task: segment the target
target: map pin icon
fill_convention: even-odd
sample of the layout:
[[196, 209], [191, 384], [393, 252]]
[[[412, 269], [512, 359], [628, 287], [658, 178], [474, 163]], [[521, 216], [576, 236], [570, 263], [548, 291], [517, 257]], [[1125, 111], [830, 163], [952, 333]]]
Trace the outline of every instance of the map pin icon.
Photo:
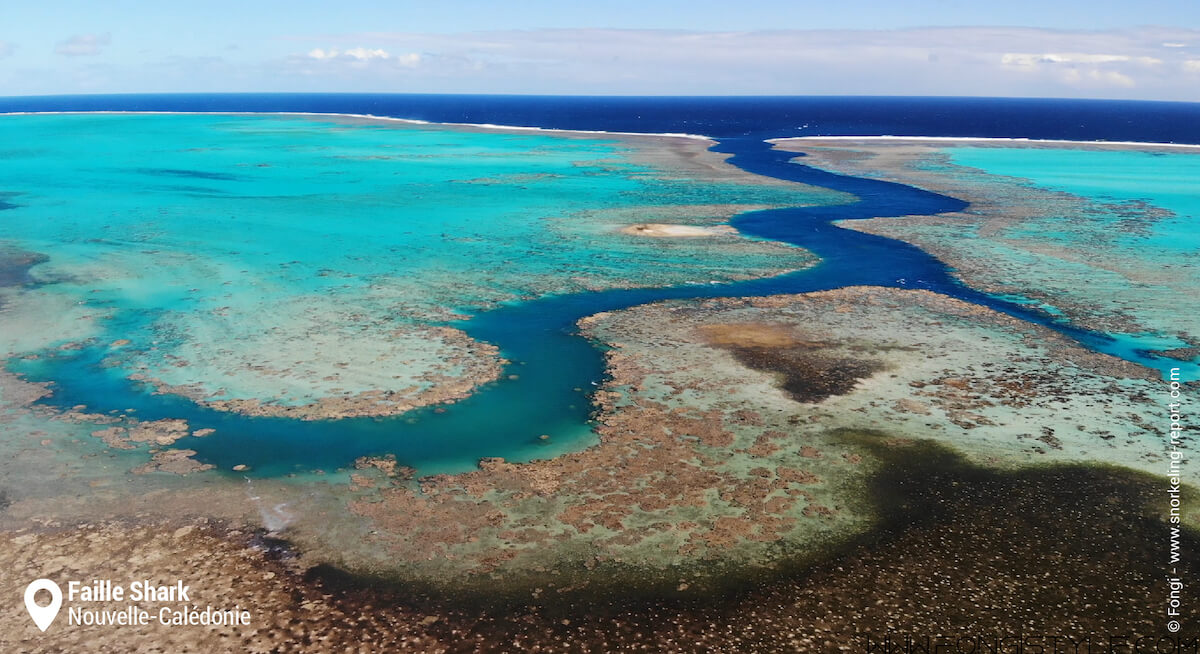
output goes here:
[[[55, 619], [62, 605], [62, 595], [60, 587], [53, 581], [43, 578], [31, 582], [26, 588], [24, 594], [24, 603], [34, 622], [43, 633]], [[38, 590], [47, 590], [51, 595], [51, 602], [46, 606], [39, 606], [34, 599]]]

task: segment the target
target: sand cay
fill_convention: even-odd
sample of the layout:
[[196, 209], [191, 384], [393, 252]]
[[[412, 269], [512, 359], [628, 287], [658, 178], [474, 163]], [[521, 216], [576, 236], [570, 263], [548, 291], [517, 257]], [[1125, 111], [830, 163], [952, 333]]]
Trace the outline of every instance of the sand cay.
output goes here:
[[701, 227], [686, 225], [646, 223], [627, 226], [621, 229], [622, 233], [639, 236], [644, 236], [660, 238], [683, 237], [683, 238], [708, 237], [724, 234], [732, 233], [736, 230], [726, 227]]

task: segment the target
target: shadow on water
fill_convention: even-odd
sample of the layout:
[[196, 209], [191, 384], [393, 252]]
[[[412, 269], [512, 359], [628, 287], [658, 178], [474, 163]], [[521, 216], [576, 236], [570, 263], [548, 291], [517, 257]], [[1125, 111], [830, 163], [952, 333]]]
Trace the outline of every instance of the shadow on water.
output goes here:
[[[758, 136], [724, 139], [711, 149], [732, 155], [728, 162], [750, 173], [820, 186], [853, 194], [858, 200], [847, 204], [754, 211], [737, 216], [731, 223], [744, 234], [798, 245], [821, 258], [816, 266], [776, 277], [725, 284], [702, 284], [661, 288], [615, 290], [554, 296], [501, 306], [455, 324], [476, 339], [498, 345], [504, 357], [513, 362], [498, 381], [485, 385], [470, 397], [451, 405], [421, 408], [398, 417], [307, 421], [283, 418], [249, 417], [212, 410], [174, 396], [156, 395], [102, 367], [103, 347], [61, 352], [40, 361], [12, 364], [29, 378], [55, 381], [54, 395], [45, 401], [65, 408], [83, 403], [91, 410], [136, 409], [139, 419], [185, 418], [193, 429], [216, 429], [209, 437], [180, 439], [175, 446], [196, 450], [196, 458], [224, 470], [247, 464], [257, 476], [343, 467], [362, 455], [394, 453], [399, 461], [424, 473], [471, 470], [480, 457], [500, 456], [514, 461], [536, 458], [549, 451], [538, 437], [546, 433], [557, 446], [589, 443], [590, 393], [604, 376], [602, 349], [577, 334], [576, 321], [585, 316], [661, 300], [802, 293], [858, 285], [868, 285], [931, 290], [1052, 328], [1093, 349], [1122, 356], [1109, 336], [1079, 329], [1024, 307], [982, 294], [958, 282], [943, 263], [909, 243], [837, 227], [832, 221], [960, 211], [967, 206], [963, 201], [897, 183], [843, 176], [792, 163], [796, 154], [775, 150]], [[1157, 368], [1163, 361], [1143, 356], [1138, 362]], [[120, 333], [113, 322], [109, 334]]]

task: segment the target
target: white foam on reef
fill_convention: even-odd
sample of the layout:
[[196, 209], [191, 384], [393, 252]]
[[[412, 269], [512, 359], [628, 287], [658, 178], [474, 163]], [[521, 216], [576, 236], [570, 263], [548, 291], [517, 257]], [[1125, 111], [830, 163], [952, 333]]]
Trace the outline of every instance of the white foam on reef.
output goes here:
[[896, 136], [890, 135], [842, 136], [802, 136], [767, 139], [766, 142], [774, 144], [783, 142], [798, 141], [888, 141], [937, 142], [989, 142], [1023, 144], [1088, 145], [1105, 145], [1147, 147], [1165, 147], [1187, 149], [1200, 149], [1200, 144], [1160, 142], [1118, 141], [1095, 140], [1039, 139], [1020, 137], [957, 137], [935, 136]]
[[[580, 130], [486, 123], [440, 122], [366, 114], [332, 112], [240, 111], [175, 111], [153, 110], [81, 110], [71, 111], [0, 112], [0, 116], [33, 115], [72, 115], [105, 114], [156, 115], [277, 115], [323, 117], [342, 117], [395, 122], [417, 125], [434, 125], [552, 133], [681, 138], [708, 141], [717, 140], [712, 137], [700, 134], [657, 132], [636, 132], [593, 130]], [[1200, 149], [1200, 144], [1161, 142], [1049, 139], [1037, 139], [1022, 137], [963, 137], [929, 136], [866, 135], [854, 136], [819, 136], [812, 135], [782, 137], [766, 139], [767, 143], [808, 140], [853, 141], [875, 140], [890, 141], [980, 142], [1086, 145], [1145, 146]]]
[[328, 112], [244, 111], [173, 111], [151, 110], [81, 110], [71, 111], [0, 112], [0, 116], [33, 115], [77, 115], [100, 114], [133, 115], [211, 115], [244, 116], [276, 115], [318, 117], [341, 117], [404, 123], [404, 124], [478, 128], [480, 129], [525, 131], [550, 133], [681, 138], [706, 141], [715, 140], [705, 135], [682, 133], [629, 132], [597, 130], [579, 130], [485, 123], [439, 122], [365, 114]]

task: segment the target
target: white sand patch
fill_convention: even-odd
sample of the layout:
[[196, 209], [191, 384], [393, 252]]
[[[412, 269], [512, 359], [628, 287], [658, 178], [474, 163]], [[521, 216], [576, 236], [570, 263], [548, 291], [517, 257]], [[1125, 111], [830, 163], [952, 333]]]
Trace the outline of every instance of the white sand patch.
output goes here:
[[736, 230], [726, 225], [708, 226], [650, 223], [642, 223], [627, 226], [620, 229], [621, 233], [633, 235], [663, 238], [680, 238], [709, 237], [722, 235], [735, 234]]

